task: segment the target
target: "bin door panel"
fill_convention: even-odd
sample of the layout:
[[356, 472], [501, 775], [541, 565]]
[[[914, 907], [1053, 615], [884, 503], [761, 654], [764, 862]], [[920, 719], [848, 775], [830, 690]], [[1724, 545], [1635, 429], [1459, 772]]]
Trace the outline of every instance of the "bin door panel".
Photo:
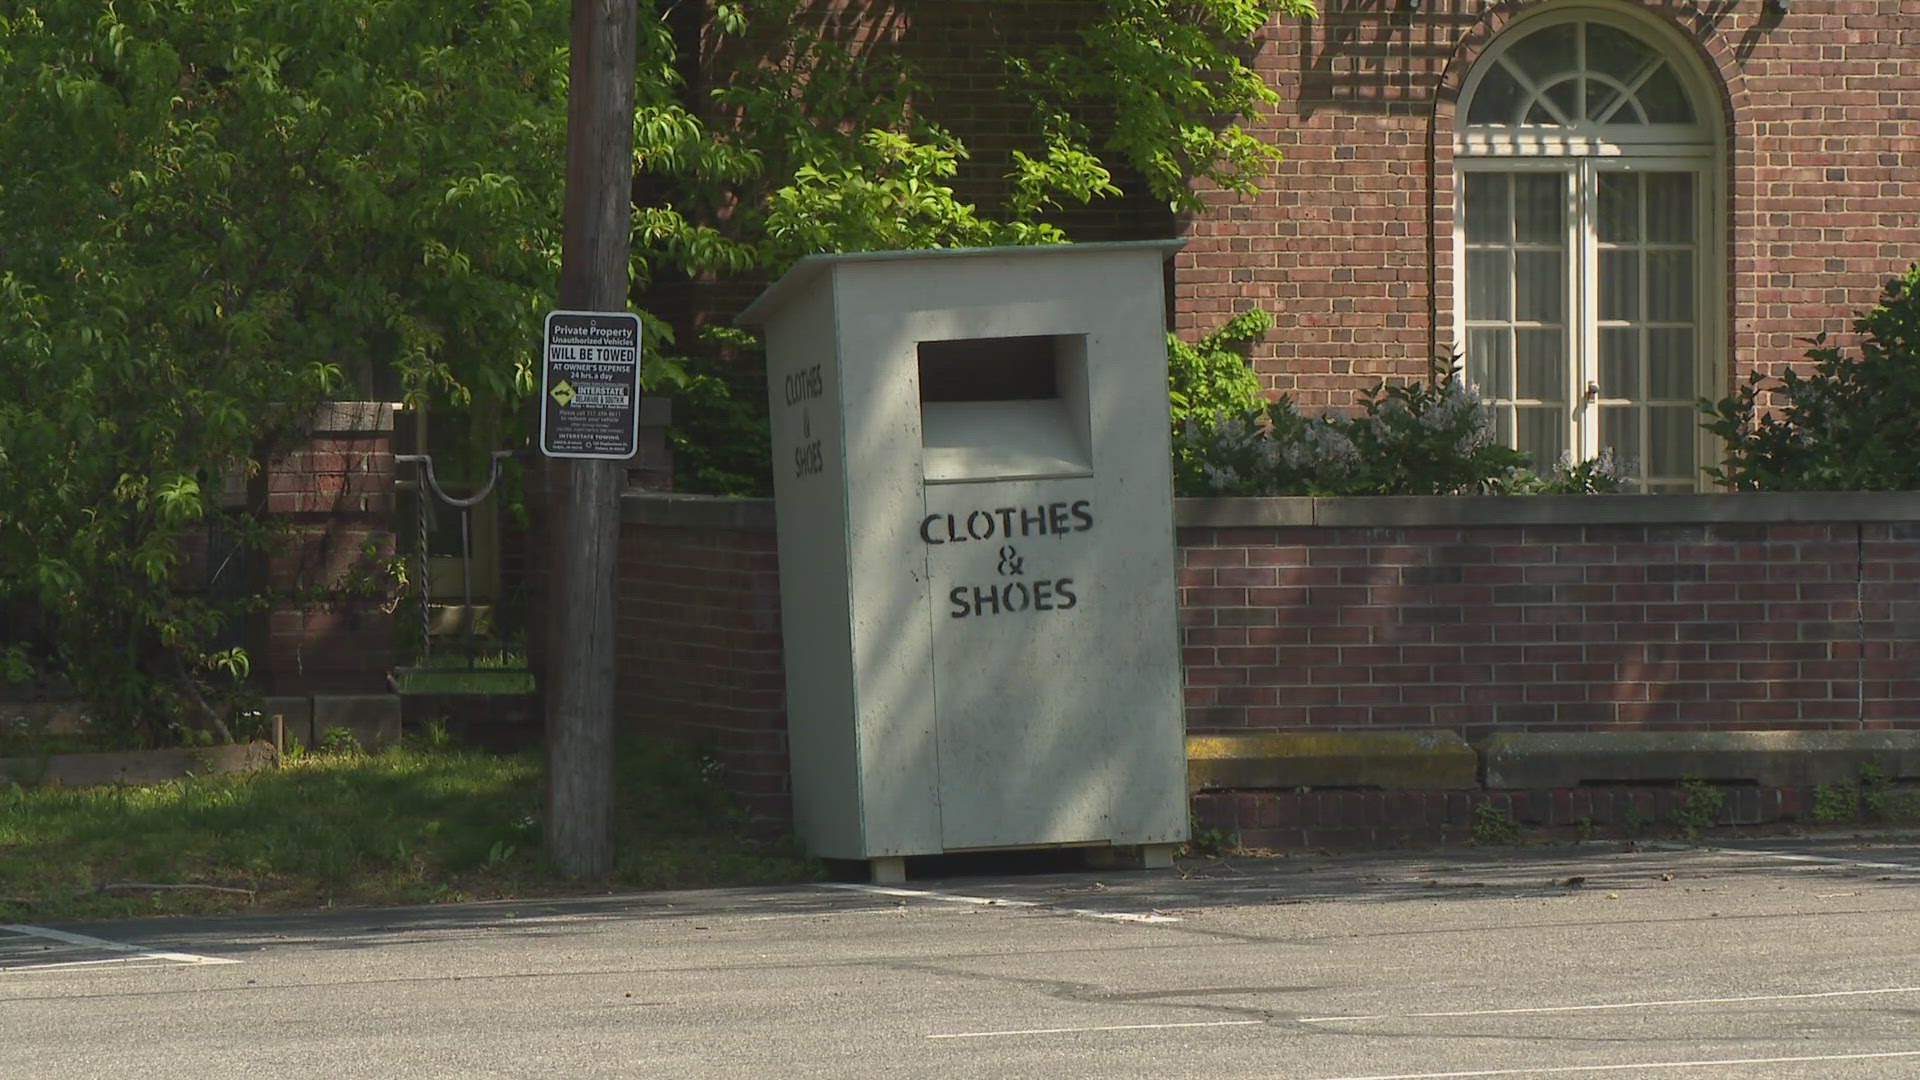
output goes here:
[[1108, 755], [1114, 735], [1105, 684], [1112, 680], [1111, 657], [1103, 657], [1089, 595], [1076, 578], [1092, 556], [1089, 499], [1068, 484], [930, 485], [922, 537], [927, 543], [942, 844], [944, 850], [1101, 841], [1109, 837], [1113, 793]]

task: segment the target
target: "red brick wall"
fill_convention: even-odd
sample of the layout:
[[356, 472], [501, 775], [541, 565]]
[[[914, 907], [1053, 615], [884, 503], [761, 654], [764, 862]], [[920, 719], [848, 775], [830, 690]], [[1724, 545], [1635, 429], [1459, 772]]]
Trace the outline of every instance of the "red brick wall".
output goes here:
[[[1810, 512], [1778, 501], [1796, 496], [1641, 496], [1634, 505], [1682, 507], [1682, 523], [1580, 524], [1582, 500], [1379, 500], [1472, 509], [1473, 524], [1375, 526], [1190, 524], [1235, 501], [1182, 501], [1180, 595], [1189, 732], [1446, 729], [1472, 740], [1498, 731], [1879, 728], [1920, 726], [1920, 526], [1898, 520], [1911, 506], [1877, 503], [1900, 496], [1862, 496], [1864, 521], [1798, 522]], [[777, 821], [789, 815], [776, 546], [767, 502], [712, 500], [681, 525], [659, 495], [629, 502], [622, 540], [619, 705], [624, 724], [709, 749], [760, 813]], [[1549, 800], [1512, 806], [1521, 823], [1555, 826], [1622, 821], [1631, 809], [1648, 822], [1674, 795], [1322, 792], [1296, 802], [1203, 796], [1204, 822], [1241, 829], [1252, 844], [1347, 830], [1346, 840], [1462, 836], [1488, 798]], [[1805, 793], [1759, 793], [1772, 804], [1728, 811], [1736, 821], [1794, 815]], [[1572, 524], [1498, 524], [1555, 501]], [[1332, 500], [1363, 511], [1374, 500]], [[1715, 522], [1713, 516], [1790, 520]]]
[[[1276, 24], [1258, 62], [1284, 103], [1257, 129], [1288, 154], [1265, 192], [1249, 200], [1214, 195], [1177, 264], [1175, 327], [1193, 337], [1250, 305], [1271, 311], [1279, 325], [1254, 355], [1267, 385], [1309, 406], [1350, 404], [1354, 394], [1382, 378], [1423, 375], [1429, 357], [1452, 352], [1452, 142], [1454, 102], [1466, 74], [1491, 38], [1536, 1], [1427, 0], [1412, 14], [1396, 3], [1327, 3], [1319, 20]], [[1701, 66], [1722, 89], [1727, 140], [1729, 369], [1737, 379], [1754, 365], [1771, 371], [1802, 358], [1804, 336], [1848, 330], [1852, 311], [1873, 305], [1883, 281], [1920, 258], [1920, 6], [1915, 0], [1795, 0], [1785, 17], [1768, 14], [1761, 2], [1715, 5], [1629, 0], [1655, 12], [1695, 45]]]
[[722, 769], [725, 784], [762, 816], [781, 821], [791, 816], [785, 725], [777, 557], [772, 529], [696, 528], [630, 524], [623, 527], [620, 551], [616, 707], [626, 726], [709, 752]]
[[267, 694], [325, 692], [386, 693], [388, 673], [394, 664], [394, 619], [383, 596], [366, 594], [357, 584], [393, 554], [394, 473], [392, 409], [386, 403], [333, 403], [319, 409], [313, 428], [269, 454], [250, 486], [248, 502], [284, 530], [265, 554], [259, 581], [275, 599], [260, 617], [250, 652], [254, 682]]
[[1871, 522], [1806, 524], [1570, 525], [1350, 528], [1183, 528], [1182, 611], [1189, 728], [1196, 732], [1448, 728], [1472, 740], [1495, 731], [1881, 727], [1920, 720], [1920, 650], [1913, 616], [1920, 613], [1920, 526]]

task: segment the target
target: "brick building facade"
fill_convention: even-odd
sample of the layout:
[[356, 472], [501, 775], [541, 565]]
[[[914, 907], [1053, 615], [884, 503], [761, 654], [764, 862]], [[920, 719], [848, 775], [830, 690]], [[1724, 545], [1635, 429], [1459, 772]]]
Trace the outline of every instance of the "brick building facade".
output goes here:
[[[1345, 406], [1379, 381], [1426, 378], [1438, 358], [1456, 364], [1498, 411], [1506, 440], [1547, 460], [1614, 449], [1644, 490], [1675, 500], [1439, 502], [1409, 510], [1346, 500], [1314, 508], [1210, 500], [1183, 504], [1181, 601], [1188, 730], [1198, 737], [1426, 732], [1481, 749], [1500, 736], [1731, 731], [1866, 735], [1915, 723], [1912, 500], [1840, 505], [1693, 494], [1716, 459], [1695, 407], [1747, 377], [1800, 362], [1809, 335], [1838, 334], [1920, 250], [1920, 0], [1756, 0], [1740, 4], [1628, 0], [1324, 0], [1315, 19], [1275, 22], [1251, 59], [1282, 101], [1255, 129], [1286, 155], [1259, 196], [1207, 193], [1204, 213], [1177, 220], [1138, 196], [1067, 224], [1075, 240], [1185, 237], [1169, 280], [1169, 325], [1189, 340], [1256, 306], [1277, 323], [1250, 356], [1266, 388], [1310, 409]], [[653, 728], [706, 745], [762, 810], [781, 817], [785, 798], [774, 553], [761, 508], [628, 500], [621, 707]], [[1616, 820], [1673, 803], [1670, 786], [1612, 790], [1295, 790], [1199, 792], [1196, 813], [1257, 842], [1466, 832], [1475, 808], [1491, 803], [1541, 825]], [[998, 161], [1021, 140], [1019, 113], [963, 65], [1015, 25], [1071, 34], [1058, 3], [901, 8], [867, 47], [898, 49], [923, 66], [939, 117], [979, 152], [959, 181], [962, 194], [990, 193]], [[1753, 775], [1730, 820], [1794, 817], [1808, 790]]]
[[[1913, 0], [1806, 0], [1739, 3], [1428, 0], [1329, 0], [1318, 19], [1276, 24], [1258, 62], [1284, 101], [1259, 130], [1288, 156], [1268, 189], [1255, 199], [1214, 198], [1210, 212], [1190, 224], [1176, 276], [1175, 326], [1192, 335], [1251, 305], [1268, 309], [1279, 325], [1254, 355], [1268, 386], [1308, 405], [1341, 404], [1379, 379], [1422, 375], [1429, 358], [1466, 350], [1462, 289], [1464, 176], [1503, 160], [1491, 136], [1508, 134], [1507, 162], [1518, 169], [1570, 170], [1582, 159], [1601, 158], [1604, 168], [1688, 172], [1699, 178], [1702, 213], [1692, 245], [1702, 288], [1700, 388], [1725, 387], [1749, 369], [1774, 370], [1799, 360], [1808, 335], [1848, 329], [1851, 311], [1872, 305], [1883, 283], [1920, 254], [1920, 5]], [[1657, 90], [1642, 82], [1637, 102], [1654, 112], [1643, 128], [1667, 128], [1663, 97], [1677, 90], [1691, 108], [1685, 127], [1649, 143], [1617, 114], [1500, 113], [1486, 96], [1501, 58], [1552, 35], [1555, 22], [1627, 34], [1669, 65], [1674, 78]], [[1518, 68], [1544, 82], [1579, 66], [1580, 57], [1539, 44]], [[1634, 79], [1631, 65], [1595, 63], [1587, 91]], [[1572, 261], [1593, 257], [1593, 239], [1576, 235]]]

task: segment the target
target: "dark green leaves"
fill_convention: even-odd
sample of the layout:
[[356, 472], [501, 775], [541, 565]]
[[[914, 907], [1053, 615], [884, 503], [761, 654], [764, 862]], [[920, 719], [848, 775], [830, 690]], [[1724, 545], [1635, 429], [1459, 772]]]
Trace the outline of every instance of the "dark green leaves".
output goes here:
[[1920, 348], [1920, 264], [1901, 277], [1888, 282], [1879, 304], [1855, 321], [1859, 356], [1826, 344], [1824, 333], [1810, 341], [1811, 374], [1785, 369], [1776, 380], [1756, 370], [1728, 397], [1699, 404], [1709, 419], [1704, 426], [1725, 441], [1724, 468], [1708, 470], [1710, 476], [1740, 491], [1920, 490]]

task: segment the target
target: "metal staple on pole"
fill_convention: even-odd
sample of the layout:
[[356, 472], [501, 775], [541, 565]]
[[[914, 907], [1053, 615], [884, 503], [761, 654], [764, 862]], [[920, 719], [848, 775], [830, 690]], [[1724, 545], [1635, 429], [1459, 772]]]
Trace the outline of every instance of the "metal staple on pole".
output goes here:
[[438, 482], [431, 454], [401, 454], [394, 457], [396, 463], [417, 465], [419, 475], [416, 492], [418, 513], [416, 548], [419, 562], [421, 647], [423, 659], [431, 657], [430, 579], [427, 539], [428, 525], [428, 496], [461, 511], [463, 576], [466, 592], [462, 614], [469, 668], [474, 665], [472, 624], [471, 559], [468, 532], [471, 508], [487, 498], [498, 482], [502, 460], [515, 455], [516, 451], [503, 450], [490, 453], [490, 475], [485, 485], [472, 495], [462, 498], [449, 495]]
[[430, 568], [428, 542], [429, 517], [428, 510], [428, 490], [425, 477], [431, 461], [421, 464], [419, 479], [416, 484], [417, 526], [417, 542], [416, 546], [418, 579], [420, 584], [419, 601], [419, 618], [421, 637], [421, 655], [423, 661], [431, 661], [431, 623]]

